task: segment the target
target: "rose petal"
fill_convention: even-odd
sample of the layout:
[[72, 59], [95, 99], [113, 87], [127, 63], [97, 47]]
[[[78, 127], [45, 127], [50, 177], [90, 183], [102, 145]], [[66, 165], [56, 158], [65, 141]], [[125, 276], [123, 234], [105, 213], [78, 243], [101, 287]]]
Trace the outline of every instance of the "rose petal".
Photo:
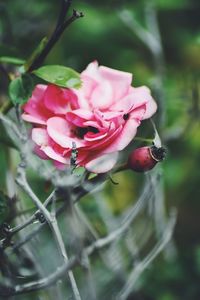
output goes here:
[[111, 106], [114, 101], [113, 96], [113, 92], [111, 84], [109, 82], [102, 79], [102, 80], [96, 87], [93, 91], [89, 100], [90, 104], [91, 104], [92, 108], [96, 108], [102, 110], [104, 110]]
[[94, 61], [87, 66], [85, 70], [81, 73], [82, 75], [87, 76], [94, 79], [98, 81], [100, 80], [100, 77], [98, 69], [98, 63], [96, 60]]
[[85, 168], [89, 171], [95, 173], [104, 173], [112, 169], [116, 163], [118, 158], [118, 152], [114, 152], [116, 153], [112, 153], [104, 155], [97, 156], [97, 157], [85, 164]]
[[40, 149], [40, 153], [42, 156], [42, 152], [48, 157], [54, 160], [58, 161], [62, 163], [67, 163], [68, 161], [68, 160], [54, 150], [49, 144], [49, 138], [47, 132], [47, 130], [43, 128], [34, 128], [32, 131], [32, 139], [39, 147], [40, 145], [39, 151]]
[[22, 114], [22, 119], [25, 121], [32, 123], [43, 125], [47, 124], [45, 123], [47, 122], [41, 119], [25, 113]]
[[66, 116], [67, 121], [75, 125], [76, 126], [82, 127], [85, 125], [83, 125], [86, 120], [90, 120], [94, 119], [94, 115], [91, 111], [82, 109], [78, 109], [67, 113]]
[[82, 85], [81, 89], [83, 90], [83, 93], [86, 99], [89, 99], [90, 98], [93, 91], [96, 87], [98, 83], [94, 78], [93, 76], [92, 78], [88, 76], [83, 73], [81, 75]]
[[124, 149], [132, 140], [136, 134], [137, 130], [137, 126], [138, 127], [140, 123], [134, 119], [128, 119], [125, 124], [123, 128], [118, 135], [112, 142], [112, 143], [103, 150], [103, 153], [108, 153], [116, 151], [120, 151]]
[[[47, 87], [46, 85], [43, 85], [39, 84], [41, 85], [36, 85], [35, 89], [34, 89], [31, 97], [28, 101], [23, 107], [24, 112], [27, 114], [23, 115], [23, 119], [25, 116], [25, 120], [29, 121], [32, 117], [34, 122], [34, 123], [43, 124], [45, 124], [48, 118], [49, 118], [54, 115], [53, 114], [53, 113], [44, 106], [44, 94]], [[28, 117], [29, 115], [30, 117], [30, 118]]]
[[73, 103], [75, 104], [77, 97], [73, 92], [72, 90], [67, 89], [63, 89], [59, 87], [52, 84], [50, 84], [45, 91], [44, 96], [44, 103], [46, 107], [54, 113], [57, 114], [65, 114], [70, 108], [70, 104]]
[[32, 131], [32, 140], [39, 146], [43, 146], [48, 145], [49, 141], [48, 135], [46, 129], [42, 128], [33, 128]]
[[33, 152], [42, 159], [47, 160], [51, 159], [40, 149], [40, 146], [36, 145], [35, 146]]
[[60, 117], [52, 117], [54, 118], [50, 118], [47, 122], [47, 131], [49, 135], [53, 140], [54, 141], [62, 147], [65, 148], [72, 148], [72, 145], [74, 141], [76, 145], [76, 147], [83, 147], [84, 145], [84, 140], [81, 140], [75, 137], [70, 137], [71, 135], [71, 130], [69, 126], [69, 123], [64, 119]]
[[44, 151], [45, 154], [52, 159], [64, 164], [67, 164], [68, 163], [68, 159], [65, 158], [61, 155], [57, 153], [49, 146], [48, 146], [41, 147], [41, 150]]
[[109, 81], [109, 82], [112, 87], [113, 93], [113, 97], [116, 102], [118, 101], [127, 94], [128, 91], [132, 81], [132, 74], [130, 73], [117, 70], [109, 68], [104, 66], [100, 66], [99, 68], [99, 72], [102, 78], [103, 79]]

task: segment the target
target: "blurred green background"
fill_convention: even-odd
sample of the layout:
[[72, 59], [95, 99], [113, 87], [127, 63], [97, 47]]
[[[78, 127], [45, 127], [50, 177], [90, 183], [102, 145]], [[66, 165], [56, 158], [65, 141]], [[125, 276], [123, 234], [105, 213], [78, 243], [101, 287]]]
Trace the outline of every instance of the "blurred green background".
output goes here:
[[[178, 217], [174, 235], [174, 240], [176, 251], [173, 259], [167, 260], [163, 255], [159, 256], [142, 276], [137, 291], [129, 299], [144, 300], [200, 300], [200, 193], [199, 189], [200, 179], [200, 76], [200, 2], [196, 0], [156, 0], [152, 2], [154, 8], [157, 13], [157, 18], [163, 50], [161, 71], [157, 70], [158, 65], [148, 47], [134, 31], [127, 27], [119, 15], [125, 8], [144, 29], [148, 29], [145, 17], [150, 1], [146, 0], [130, 1], [113, 0], [107, 1], [74, 1], [72, 7], [83, 12], [85, 17], [72, 24], [65, 32], [44, 63], [51, 64], [62, 64], [73, 68], [80, 72], [92, 61], [96, 60], [103, 65], [133, 73], [133, 86], [146, 85], [152, 89], [154, 96], [158, 95], [156, 88], [156, 83], [160, 78], [162, 95], [164, 102], [165, 122], [158, 125], [165, 144], [168, 150], [167, 160], [163, 163], [166, 208], [177, 207]], [[0, 56], [10, 55], [26, 59], [44, 36], [49, 36], [54, 28], [59, 10], [59, 1], [39, 0], [0, 0]], [[129, 171], [115, 176], [115, 180], [121, 182], [119, 187], [112, 186], [110, 202], [114, 211], [119, 213], [130, 204], [133, 194], [137, 194], [143, 175], [133, 175]], [[0, 167], [1, 189], [4, 188], [5, 181], [6, 155], [3, 145], [0, 151]], [[6, 94], [7, 85], [1, 80], [1, 95]], [[159, 117], [155, 117], [155, 121], [159, 122]], [[158, 111], [158, 116], [163, 112]]]

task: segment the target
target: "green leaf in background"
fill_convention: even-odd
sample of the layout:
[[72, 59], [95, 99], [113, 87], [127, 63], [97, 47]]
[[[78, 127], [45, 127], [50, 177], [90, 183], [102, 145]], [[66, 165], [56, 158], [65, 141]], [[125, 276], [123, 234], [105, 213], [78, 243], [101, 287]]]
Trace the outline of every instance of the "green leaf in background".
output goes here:
[[81, 85], [81, 81], [79, 73], [70, 68], [58, 65], [47, 65], [33, 71], [34, 74], [39, 77], [46, 81], [62, 87], [69, 88], [79, 88]]
[[21, 65], [25, 63], [25, 60], [14, 57], [5, 56], [1, 56], [3, 57], [0, 57], [0, 63], [5, 63], [17, 65]]
[[9, 86], [9, 95], [11, 100], [15, 105], [18, 104], [22, 105], [23, 104], [28, 100], [32, 93], [33, 87], [33, 82], [31, 76], [27, 74], [22, 74], [22, 76], [18, 77], [12, 81], [11, 82]]
[[0, 224], [2, 224], [5, 220], [7, 216], [9, 211], [8, 206], [8, 198], [1, 190], [0, 193]]

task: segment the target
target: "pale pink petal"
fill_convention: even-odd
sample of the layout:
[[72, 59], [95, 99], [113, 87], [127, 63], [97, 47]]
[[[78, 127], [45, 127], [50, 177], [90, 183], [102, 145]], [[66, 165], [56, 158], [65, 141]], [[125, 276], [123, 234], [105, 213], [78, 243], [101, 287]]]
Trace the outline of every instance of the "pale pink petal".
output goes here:
[[99, 80], [100, 78], [98, 67], [98, 63], [97, 61], [93, 61], [93, 62], [89, 64], [85, 70], [80, 74], [84, 74], [82, 75], [86, 76], [96, 79], [94, 80]]
[[150, 101], [148, 101], [148, 103], [146, 105], [146, 111], [143, 117], [143, 119], [147, 119], [151, 117], [156, 111], [157, 109], [157, 105], [153, 98], [152, 97]]
[[54, 151], [55, 150], [51, 148], [53, 147], [48, 146], [45, 146], [41, 147], [41, 149], [48, 157], [61, 163], [66, 164], [68, 163], [68, 159], [64, 158], [63, 156], [58, 153]]
[[97, 157], [85, 164], [85, 168], [89, 171], [95, 173], [103, 173], [107, 172], [113, 168], [117, 161], [118, 157], [118, 152], [114, 152], [114, 153], [107, 154], [105, 155], [101, 155]]
[[117, 102], [113, 105], [110, 108], [110, 110], [118, 111], [122, 111], [128, 113], [129, 111], [139, 107], [153, 100], [152, 99], [150, 92], [150, 91], [147, 87], [143, 86], [145, 87], [132, 88], [131, 91], [131, 93], [126, 96], [118, 102]]
[[129, 117], [130, 119], [134, 119], [139, 122], [142, 120], [143, 120], [144, 116], [146, 112], [146, 105], [143, 105], [139, 107], [135, 109], [134, 109], [129, 113]]
[[113, 94], [113, 90], [111, 84], [107, 81], [102, 79], [102, 80], [96, 87], [93, 91], [89, 100], [91, 106], [94, 110], [96, 108], [100, 110], [104, 110], [111, 106], [112, 105], [114, 101]]
[[[34, 128], [32, 131], [32, 139], [39, 147], [40, 145], [40, 154], [43, 152], [46, 156], [54, 160], [58, 161], [62, 163], [67, 163], [67, 159], [65, 158], [60, 154], [55, 151], [49, 144], [49, 138], [46, 129], [42, 128]], [[38, 153], [39, 155], [39, 152]]]
[[130, 73], [117, 70], [109, 68], [104, 66], [100, 66], [99, 68], [99, 72], [103, 80], [107, 80], [110, 84], [112, 87], [113, 93], [113, 97], [115, 101], [116, 102], [126, 95], [127, 94], [132, 81], [132, 74]]
[[33, 116], [26, 113], [23, 113], [22, 115], [22, 119], [25, 121], [32, 123], [43, 125], [47, 124], [45, 123], [47, 122], [39, 118]]
[[89, 99], [90, 98], [93, 91], [96, 87], [98, 83], [95, 79], [88, 76], [82, 73], [81, 75], [82, 85], [81, 89], [83, 90], [83, 93], [86, 99]]
[[41, 146], [48, 145], [49, 141], [49, 139], [46, 129], [42, 128], [33, 128], [32, 131], [32, 140], [39, 146]]
[[50, 137], [59, 145], [64, 148], [72, 148], [72, 145], [74, 141], [76, 145], [76, 147], [78, 147], [84, 146], [84, 140], [79, 139], [75, 137], [71, 137], [71, 130], [69, 126], [69, 123], [64, 119], [60, 117], [52, 117], [54, 118], [50, 118], [47, 122], [47, 131]]

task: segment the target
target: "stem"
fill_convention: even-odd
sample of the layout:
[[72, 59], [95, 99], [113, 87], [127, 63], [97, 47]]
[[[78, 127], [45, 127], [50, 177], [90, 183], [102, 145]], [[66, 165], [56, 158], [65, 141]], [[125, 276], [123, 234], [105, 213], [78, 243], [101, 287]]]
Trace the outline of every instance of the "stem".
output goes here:
[[[13, 227], [10, 231], [10, 233], [9, 237], [12, 236], [21, 230], [25, 228], [29, 225], [33, 223], [34, 221], [38, 219], [38, 214], [40, 211], [41, 210], [37, 210], [35, 213], [22, 224], [19, 225], [14, 228]], [[55, 190], [53, 190], [53, 191], [45, 201], [43, 204], [46, 208], [50, 202], [55, 194]]]
[[[26, 193], [32, 200], [38, 209], [42, 212], [46, 219], [54, 235], [59, 251], [63, 258], [65, 263], [68, 263], [68, 259], [63, 240], [57, 223], [56, 217], [51, 215], [50, 213], [40, 201], [39, 199], [34, 193], [30, 187], [26, 179], [25, 170], [26, 165], [25, 158], [24, 159], [22, 155], [22, 161], [18, 169], [18, 176], [16, 180], [16, 181], [19, 185]], [[79, 293], [74, 276], [73, 275], [72, 271], [69, 271], [68, 274], [73, 292], [76, 300], [81, 300]]]
[[146, 257], [140, 262], [139, 262], [130, 274], [127, 282], [120, 292], [117, 298], [115, 299], [120, 300], [126, 300], [135, 287], [135, 284], [141, 274], [149, 265], [158, 255], [165, 247], [170, 240], [172, 236], [176, 221], [176, 212], [172, 210], [171, 215], [171, 216], [165, 229], [160, 240], [157, 243]]
[[70, 18], [65, 21], [64, 18], [69, 9], [71, 2], [72, 1], [67, 1], [66, 3], [61, 5], [61, 9], [56, 28], [55, 29], [46, 46], [40, 54], [33, 62], [30, 67], [29, 66], [28, 72], [31, 72], [41, 66], [41, 65], [53, 47], [59, 39], [66, 28], [73, 22], [77, 19], [81, 17], [83, 17], [83, 13], [81, 11], [80, 13], [75, 10], [73, 10], [73, 14]]

